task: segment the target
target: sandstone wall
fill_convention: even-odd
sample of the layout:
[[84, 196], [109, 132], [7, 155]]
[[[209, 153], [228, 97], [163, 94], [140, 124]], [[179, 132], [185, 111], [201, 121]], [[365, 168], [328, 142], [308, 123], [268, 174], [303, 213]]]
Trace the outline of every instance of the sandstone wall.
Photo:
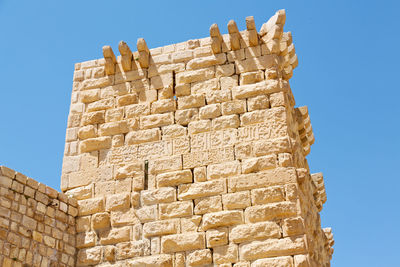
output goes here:
[[166, 46], [149, 50], [143, 38], [138, 40], [137, 51], [133, 52], [124, 41], [119, 44], [120, 56], [116, 57], [110, 47], [103, 47], [104, 58], [76, 64], [67, 133], [61, 185], [63, 191], [78, 200], [79, 212], [76, 225], [77, 266], [273, 266], [328, 266], [332, 252], [333, 239], [329, 229], [321, 229], [319, 213], [326, 198], [322, 174], [310, 175], [306, 159], [314, 140], [307, 107], [294, 108], [295, 102], [288, 82], [298, 62], [290, 32], [283, 33], [285, 11], [278, 11], [257, 33], [252, 17], [246, 19], [247, 30], [240, 32], [232, 20], [228, 25], [229, 34], [221, 35], [217, 25], [211, 25], [209, 37]]
[[75, 266], [75, 257], [76, 253], [75, 242], [75, 217], [78, 213], [77, 204], [76, 200], [68, 197], [64, 194], [59, 192], [24, 175], [8, 168], [0, 165], [0, 266], [6, 267], [31, 266], [38, 266], [42, 267], [53, 266]]

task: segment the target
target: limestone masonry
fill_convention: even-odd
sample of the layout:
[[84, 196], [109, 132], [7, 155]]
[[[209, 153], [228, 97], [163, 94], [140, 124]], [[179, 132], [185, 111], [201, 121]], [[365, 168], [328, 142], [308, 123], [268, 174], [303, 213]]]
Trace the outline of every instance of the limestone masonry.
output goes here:
[[228, 23], [228, 34], [222, 35], [216, 23], [210, 27], [210, 37], [149, 49], [143, 39], [138, 39], [136, 52], [123, 42], [118, 46], [121, 55], [117, 57], [109, 46], [103, 47], [103, 58], [76, 64], [61, 179], [62, 194], [6, 167], [1, 167], [0, 226], [0, 261], [3, 266], [142, 266], [183, 267], [187, 266], [250, 267], [329, 267], [334, 241], [330, 228], [321, 229], [319, 213], [326, 198], [322, 173], [310, 174], [306, 158], [314, 139], [307, 107], [296, 108], [289, 81], [298, 62], [290, 32], [283, 32], [286, 11], [280, 10], [257, 31], [253, 17], [246, 17], [246, 30], [240, 31], [233, 20]]

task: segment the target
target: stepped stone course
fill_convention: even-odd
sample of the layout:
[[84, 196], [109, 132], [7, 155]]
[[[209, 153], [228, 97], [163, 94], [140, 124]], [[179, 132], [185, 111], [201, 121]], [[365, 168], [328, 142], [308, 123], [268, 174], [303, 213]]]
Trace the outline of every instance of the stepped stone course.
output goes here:
[[329, 266], [333, 251], [333, 236], [330, 228], [321, 229], [319, 213], [327, 200], [322, 173], [310, 174], [306, 158], [314, 139], [307, 107], [296, 107], [289, 80], [298, 64], [291, 33], [282, 31], [287, 15], [280, 9], [258, 31], [253, 17], [246, 17], [246, 30], [240, 32], [234, 20], [228, 23], [228, 34], [222, 34], [215, 23], [210, 28], [210, 37], [149, 49], [144, 39], [137, 39], [137, 52], [121, 41], [118, 47], [121, 56], [116, 56], [110, 46], [103, 47], [103, 58], [75, 64], [75, 68], [61, 180], [61, 193], [5, 167], [0, 167], [0, 263], [4, 266], [151, 266], [177, 267], [194, 266], [242, 267], [275, 266], [312, 267]]

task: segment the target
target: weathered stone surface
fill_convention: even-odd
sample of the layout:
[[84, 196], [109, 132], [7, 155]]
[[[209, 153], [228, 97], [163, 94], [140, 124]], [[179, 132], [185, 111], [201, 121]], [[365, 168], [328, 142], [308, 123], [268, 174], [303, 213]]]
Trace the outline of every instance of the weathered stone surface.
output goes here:
[[140, 258], [136, 258], [127, 262], [127, 266], [130, 267], [173, 267], [173, 260], [170, 254], [161, 254], [157, 255]]
[[172, 186], [176, 186], [181, 184], [190, 183], [192, 182], [192, 172], [189, 170], [181, 170], [183, 171], [178, 171], [160, 174], [156, 176], [157, 183], [158, 187]]
[[186, 184], [180, 185], [178, 188], [178, 199], [182, 200], [191, 199], [221, 194], [226, 192], [226, 181], [224, 180], [214, 180], [216, 181], [202, 182], [203, 183]]
[[288, 256], [283, 256], [285, 257], [280, 257], [265, 259], [261, 259], [257, 260], [252, 263], [251, 267], [262, 267], [266, 266], [277, 267], [285, 266], [289, 267], [293, 267], [293, 258]]
[[260, 222], [258, 223], [237, 225], [231, 228], [229, 234], [229, 241], [236, 243], [240, 243], [259, 239], [272, 238], [279, 238], [281, 235], [281, 231], [279, 225], [275, 222]]
[[187, 258], [186, 257], [188, 265], [191, 266], [199, 266], [209, 264], [213, 263], [212, 262], [212, 254], [210, 250], [211, 249], [204, 249], [202, 250], [196, 250], [192, 252], [188, 253]]
[[126, 193], [122, 193], [124, 194], [119, 194], [111, 195], [106, 197], [106, 210], [109, 211], [121, 210], [129, 208], [130, 204], [130, 195]]
[[79, 151], [82, 153], [89, 152], [97, 150], [106, 149], [111, 147], [111, 138], [107, 136], [104, 137], [92, 138], [81, 141], [79, 145]]
[[213, 260], [215, 264], [233, 263], [238, 261], [238, 246], [235, 244], [228, 244], [230, 245], [214, 247], [213, 250]]
[[226, 60], [226, 55], [222, 53], [220, 54], [218, 54], [205, 57], [197, 58], [190, 60], [187, 64], [188, 69], [197, 69], [209, 67], [215, 65], [219, 65], [223, 64]]
[[207, 247], [211, 247], [225, 245], [228, 243], [228, 228], [226, 227], [221, 227], [223, 228], [211, 229], [206, 231], [206, 235]]
[[275, 185], [279, 185], [289, 183], [293, 183], [297, 181], [297, 176], [295, 170], [292, 168], [274, 168], [276, 169], [268, 170], [252, 174], [244, 174], [237, 176], [239, 177], [232, 178], [228, 180], [228, 188], [229, 192], [233, 192], [252, 189], [260, 187], [266, 187]]
[[80, 216], [85, 215], [94, 214], [96, 213], [105, 211], [104, 202], [103, 198], [94, 198], [90, 199], [87, 199], [78, 201], [78, 205], [79, 213]]
[[221, 211], [222, 209], [222, 205], [221, 196], [210, 196], [212, 197], [199, 198], [194, 200], [195, 206], [194, 213], [197, 214], [203, 214], [211, 212]]
[[241, 173], [240, 166], [240, 162], [238, 161], [234, 161], [232, 162], [225, 162], [225, 163], [209, 165], [207, 168], [207, 177], [209, 180], [230, 177], [238, 175]]
[[243, 215], [242, 211], [219, 211], [221, 212], [210, 213], [206, 214], [203, 216], [202, 227], [205, 231], [206, 230], [213, 228], [217, 228], [223, 226], [227, 226], [232, 225], [239, 224], [243, 223]]
[[263, 241], [254, 241], [250, 243], [246, 244], [240, 245], [240, 258], [246, 260], [254, 260], [262, 258], [270, 257], [285, 256], [295, 254], [300, 254], [306, 252], [306, 248], [303, 236], [295, 238], [270, 239]]
[[140, 126], [142, 129], [146, 129], [164, 126], [169, 125], [174, 123], [174, 117], [173, 113], [167, 113], [163, 114], [157, 114], [144, 116], [140, 117]]
[[243, 192], [232, 193], [226, 194], [222, 196], [222, 200], [224, 209], [229, 209], [227, 210], [236, 209], [242, 209], [247, 207], [251, 205], [250, 196], [250, 192], [248, 191], [241, 191]]
[[[0, 235], [5, 256], [0, 255], [0, 261], [7, 266], [24, 260], [33, 266], [58, 264], [64, 266], [93, 266], [178, 267], [193, 266], [244, 267], [267, 266], [285, 267], [328, 266], [333, 250], [333, 238], [330, 229], [320, 230], [318, 213], [326, 199], [322, 176], [310, 176], [306, 158], [314, 139], [307, 107], [296, 108], [289, 81], [298, 62], [290, 32], [284, 34], [285, 12], [280, 10], [257, 32], [254, 17], [246, 17], [246, 30], [240, 32], [233, 20], [228, 23], [228, 34], [221, 34], [216, 24], [211, 25], [209, 37], [151, 49], [142, 38], [137, 41], [137, 52], [122, 41], [118, 47], [122, 55], [117, 57], [108, 45], [103, 50], [104, 58], [76, 64], [64, 156], [61, 188], [67, 195], [60, 194], [33, 180], [1, 167]], [[30, 239], [39, 244], [34, 253], [28, 251]]]
[[297, 214], [297, 208], [295, 203], [291, 202], [280, 202], [274, 203], [254, 206], [246, 208], [245, 213], [245, 218], [246, 222], [256, 222], [265, 221], [269, 220], [273, 218], [275, 219], [296, 216]]
[[190, 232], [188, 233], [180, 234], [163, 236], [161, 239], [161, 246], [162, 252], [167, 253], [177, 252], [182, 251], [186, 251], [198, 249], [205, 249], [205, 233], [200, 233]]
[[285, 199], [285, 194], [284, 190], [282, 186], [274, 186], [272, 187], [256, 189], [251, 190], [251, 197], [253, 205], [265, 204], [275, 202], [284, 201]]
[[160, 218], [162, 219], [171, 218], [175, 218], [193, 215], [193, 202], [191, 201], [181, 201], [177, 202], [161, 204], [159, 205], [160, 211]]
[[160, 133], [160, 129], [147, 129], [149, 130], [133, 131], [128, 133], [125, 138], [125, 143], [129, 145], [134, 144], [138, 144], [148, 142], [157, 141], [161, 139]]
[[142, 203], [145, 205], [150, 205], [155, 204], [172, 202], [176, 200], [176, 189], [171, 187], [165, 187], [163, 188], [151, 190], [146, 190], [141, 192], [142, 199]]
[[159, 236], [178, 233], [179, 229], [179, 220], [177, 219], [174, 219], [170, 220], [166, 220], [151, 222], [145, 223], [143, 226], [143, 232], [146, 237]]

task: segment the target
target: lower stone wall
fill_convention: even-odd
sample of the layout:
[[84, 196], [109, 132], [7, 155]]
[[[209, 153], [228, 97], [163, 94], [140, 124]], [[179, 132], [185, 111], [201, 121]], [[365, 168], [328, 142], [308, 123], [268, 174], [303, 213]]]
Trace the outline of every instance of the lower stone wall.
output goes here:
[[37, 267], [58, 266], [75, 266], [75, 217], [78, 213], [76, 200], [65, 195], [20, 173], [0, 165], [0, 266], [6, 267], [33, 266]]
[[[173, 181], [159, 188], [146, 190], [107, 195], [100, 197], [79, 200], [79, 214], [77, 218], [77, 266], [163, 266], [168, 267], [203, 266], [233, 266], [237, 267], [278, 266], [314, 266], [309, 264], [309, 253], [305, 228], [300, 206], [300, 192], [297, 169], [290, 167], [279, 167], [257, 173], [242, 174], [228, 179], [220, 177], [215, 180], [202, 180], [214, 173], [216, 168], [222, 172], [232, 169], [232, 161], [207, 168], [198, 168], [164, 174], [162, 178], [175, 177]], [[67, 192], [78, 199], [92, 194], [93, 186]], [[197, 182], [182, 184], [175, 186], [171, 183], [178, 183], [184, 172]]]

